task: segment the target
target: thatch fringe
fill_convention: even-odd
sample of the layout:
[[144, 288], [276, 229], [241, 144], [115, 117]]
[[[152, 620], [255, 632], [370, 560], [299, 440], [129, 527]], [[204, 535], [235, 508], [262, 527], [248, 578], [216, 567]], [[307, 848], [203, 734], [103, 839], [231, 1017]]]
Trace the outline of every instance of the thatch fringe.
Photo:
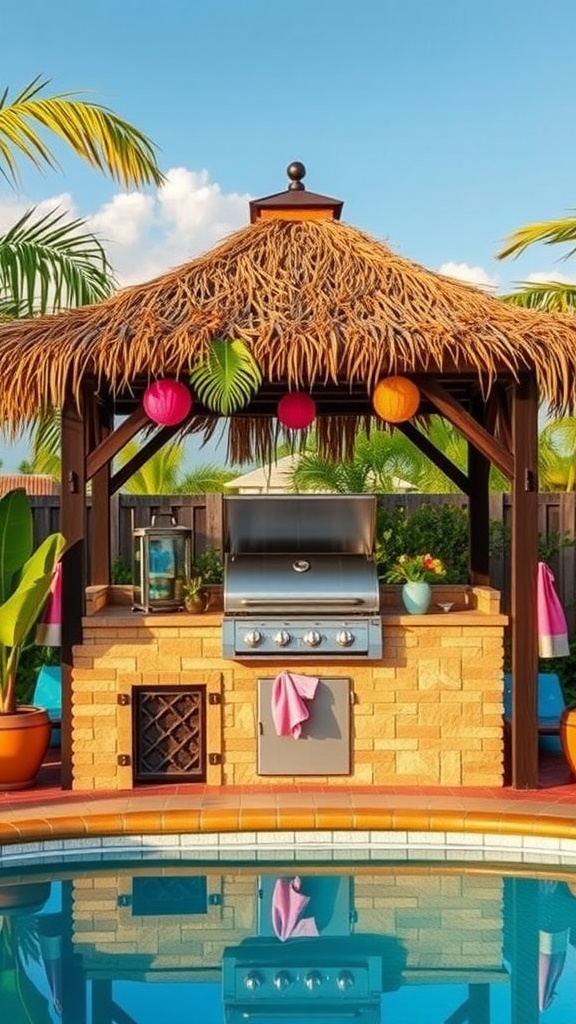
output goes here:
[[[238, 231], [206, 254], [150, 282], [124, 290], [97, 305], [49, 317], [5, 323], [0, 329], [0, 421], [18, 428], [41, 410], [62, 405], [67, 389], [77, 396], [87, 374], [113, 395], [126, 394], [137, 379], [169, 375], [186, 376], [191, 366], [205, 355], [212, 337], [242, 338], [251, 348], [267, 382], [285, 382], [288, 387], [308, 387], [325, 383], [363, 383], [369, 392], [379, 377], [393, 372], [476, 372], [486, 388], [500, 376], [516, 375], [527, 367], [535, 369], [542, 395], [556, 413], [572, 411], [576, 362], [576, 318], [515, 308], [469, 285], [436, 274], [397, 255], [361, 231], [338, 222], [295, 222], [267, 220]], [[236, 427], [234, 447], [249, 452], [257, 435], [264, 449], [273, 442], [244, 422]]]

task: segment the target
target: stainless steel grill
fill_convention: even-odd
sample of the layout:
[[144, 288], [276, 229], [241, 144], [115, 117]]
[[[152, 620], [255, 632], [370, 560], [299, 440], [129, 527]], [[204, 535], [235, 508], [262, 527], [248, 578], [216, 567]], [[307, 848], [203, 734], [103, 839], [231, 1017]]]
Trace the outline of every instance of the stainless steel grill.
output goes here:
[[237, 496], [225, 499], [226, 539], [224, 594], [223, 651], [226, 657], [303, 656], [380, 658], [382, 650], [378, 579], [373, 553], [375, 531], [376, 501], [373, 496]]

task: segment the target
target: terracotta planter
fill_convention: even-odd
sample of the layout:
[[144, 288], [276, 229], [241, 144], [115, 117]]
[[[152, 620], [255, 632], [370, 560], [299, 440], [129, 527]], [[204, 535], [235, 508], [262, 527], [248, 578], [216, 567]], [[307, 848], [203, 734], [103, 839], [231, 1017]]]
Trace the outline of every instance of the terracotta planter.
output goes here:
[[562, 712], [560, 719], [560, 738], [563, 752], [573, 776], [576, 777], [576, 709], [568, 708]]
[[51, 726], [47, 712], [43, 709], [23, 706], [15, 714], [0, 714], [0, 791], [22, 789], [33, 785], [47, 751], [50, 739]]
[[51, 893], [51, 884], [49, 880], [43, 882], [0, 885], [0, 916], [16, 916], [20, 914], [28, 914], [37, 913], [43, 907]]
[[222, 611], [223, 609], [223, 584], [206, 584], [204, 590], [206, 601], [205, 610], [213, 612]]
[[203, 595], [199, 594], [200, 595], [185, 597], [184, 600], [184, 606], [187, 612], [194, 614], [204, 613], [205, 609], [205, 599]]

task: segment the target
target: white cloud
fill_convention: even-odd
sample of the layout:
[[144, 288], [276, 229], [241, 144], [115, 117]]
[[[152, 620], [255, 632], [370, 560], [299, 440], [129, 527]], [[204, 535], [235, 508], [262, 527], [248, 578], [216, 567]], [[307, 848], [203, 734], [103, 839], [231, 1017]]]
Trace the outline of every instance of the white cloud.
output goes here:
[[72, 196], [68, 193], [61, 193], [44, 200], [35, 203], [29, 200], [17, 198], [9, 195], [0, 197], [0, 232], [4, 233], [8, 230], [29, 210], [34, 207], [36, 211], [36, 216], [39, 218], [58, 208], [61, 212], [67, 212], [72, 219], [78, 216]]
[[450, 261], [441, 265], [439, 269], [439, 273], [477, 286], [485, 290], [493, 291], [496, 290], [499, 284], [499, 280], [497, 276], [491, 277], [481, 266], [472, 266], [466, 263], [458, 263]]
[[[181, 167], [168, 170], [164, 184], [152, 193], [117, 193], [97, 210], [85, 216], [87, 227], [98, 235], [108, 253], [120, 285], [139, 283], [161, 274], [205, 251], [234, 230], [249, 224], [249, 195], [224, 192], [218, 183], [211, 181], [207, 170], [195, 171]], [[8, 196], [0, 196], [0, 231], [7, 231], [34, 203]], [[79, 217], [71, 194], [61, 193], [36, 204], [39, 214], [46, 213], [57, 206], [68, 211], [71, 217]]]
[[217, 183], [211, 182], [207, 171], [196, 172], [181, 167], [168, 170], [164, 184], [151, 195], [135, 193], [116, 195], [89, 219], [90, 227], [102, 237], [121, 285], [139, 283], [161, 274], [205, 251], [230, 232], [249, 223], [249, 196], [223, 192]]
[[525, 279], [527, 283], [544, 283], [555, 282], [565, 284], [576, 284], [576, 276], [571, 276], [555, 272], [535, 272], [528, 275]]

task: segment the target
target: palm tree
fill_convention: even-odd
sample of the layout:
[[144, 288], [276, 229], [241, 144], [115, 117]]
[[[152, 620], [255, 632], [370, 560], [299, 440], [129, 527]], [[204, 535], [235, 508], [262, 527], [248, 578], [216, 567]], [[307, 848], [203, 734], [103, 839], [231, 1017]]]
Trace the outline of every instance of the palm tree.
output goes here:
[[157, 165], [153, 145], [148, 138], [132, 125], [105, 107], [85, 101], [77, 94], [40, 95], [50, 83], [38, 76], [11, 100], [7, 88], [0, 97], [0, 172], [10, 183], [17, 184], [19, 180], [18, 156], [23, 156], [37, 167], [57, 167], [56, 159], [37, 130], [36, 125], [63, 140], [87, 163], [109, 175], [125, 187], [147, 184], [161, 185], [163, 177]]
[[[522, 226], [510, 235], [505, 246], [497, 255], [497, 259], [515, 258], [522, 254], [526, 249], [535, 244], [544, 244], [548, 245], [563, 244], [572, 245], [563, 258], [568, 259], [576, 253], [576, 217], [571, 216], [556, 220], [532, 223]], [[576, 306], [576, 284], [557, 280], [546, 282], [522, 285], [520, 289], [502, 297], [504, 301], [527, 308], [544, 309], [549, 311], [572, 312]]]
[[576, 490], [576, 417], [565, 417], [548, 423], [542, 428], [539, 438], [539, 473], [540, 487], [541, 491], [570, 492]]
[[[48, 82], [37, 77], [11, 100], [7, 89], [0, 97], [0, 173], [11, 186], [19, 183], [19, 158], [25, 158], [38, 168], [58, 166], [43, 137], [45, 131], [63, 140], [90, 165], [106, 173], [126, 187], [162, 182], [163, 178], [156, 162], [153, 145], [140, 131], [104, 107], [90, 103], [73, 94], [44, 95]], [[28, 316], [97, 301], [109, 295], [115, 286], [111, 266], [100, 242], [91, 234], [83, 231], [85, 221], [67, 221], [65, 213], [57, 210], [38, 218], [33, 207], [7, 232], [0, 237], [0, 316]]]
[[[369, 435], [361, 434], [357, 439], [353, 459], [332, 463], [319, 456], [315, 447], [306, 449], [295, 466], [292, 476], [293, 489], [303, 491], [308, 490], [329, 491], [337, 493], [359, 493], [363, 492], [384, 493], [398, 490], [400, 480], [408, 485], [408, 489], [423, 493], [458, 493], [458, 487], [410, 441], [400, 431], [376, 430]], [[440, 417], [433, 414], [422, 431], [436, 448], [445, 454], [456, 467], [466, 472], [468, 453], [466, 440], [452, 425]], [[510, 484], [498, 471], [491, 469], [490, 485], [492, 490], [508, 490]]]
[[398, 479], [407, 480], [416, 472], [416, 449], [400, 432], [377, 429], [368, 434], [362, 433], [357, 437], [353, 459], [331, 462], [319, 455], [315, 442], [302, 453], [292, 472], [292, 486], [295, 491], [325, 491], [335, 493], [387, 492], [395, 490]]

